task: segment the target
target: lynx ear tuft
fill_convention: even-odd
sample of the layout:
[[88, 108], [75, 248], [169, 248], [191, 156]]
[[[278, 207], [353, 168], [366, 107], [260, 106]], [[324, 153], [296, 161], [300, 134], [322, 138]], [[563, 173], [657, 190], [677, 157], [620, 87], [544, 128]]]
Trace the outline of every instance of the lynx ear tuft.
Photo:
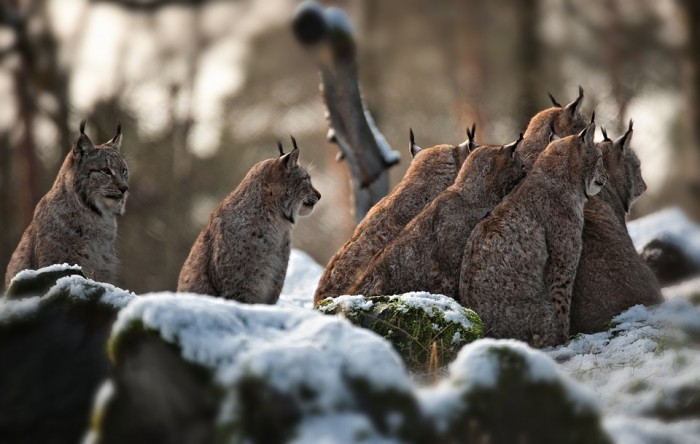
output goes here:
[[[291, 152], [281, 155], [278, 159], [281, 164], [288, 170], [292, 168], [298, 164], [299, 149], [297, 145], [296, 141], [293, 136], [290, 135], [294, 148]], [[281, 148], [281, 143], [279, 145]]]
[[582, 103], [583, 97], [584, 97], [584, 93], [583, 89], [579, 84], [579, 94], [577, 98], [575, 100], [565, 106], [567, 107], [563, 108], [569, 112], [569, 113], [573, 115], [579, 108]]
[[615, 147], [624, 153], [628, 150], [630, 145], [633, 132], [633, 122], [630, 118], [629, 126], [628, 124], [628, 129], [625, 134], [620, 137], [613, 142]]
[[282, 144], [280, 140], [277, 140], [277, 146], [279, 151], [279, 155], [280, 157], [284, 155], [285, 154], [284, 151]]
[[554, 107], [562, 108], [562, 105], [559, 103], [557, 101], [549, 91], [548, 94], [548, 95]]
[[504, 145], [504, 149], [509, 150], [510, 152], [511, 157], [513, 157], [519, 144], [521, 143], [524, 137], [522, 132], [521, 132], [518, 139], [510, 144]]
[[595, 123], [595, 110], [593, 110], [592, 113], [590, 123]]
[[74, 145], [72, 149], [73, 154], [76, 159], [81, 159], [89, 150], [94, 149], [94, 146], [88, 137], [85, 133], [85, 126], [86, 122], [84, 119], [80, 124], [80, 134]]
[[108, 142], [112, 147], [113, 148], [117, 150], [120, 150], [122, 139], [122, 130], [121, 123], [119, 120], [117, 123], [117, 127], [115, 136]]
[[290, 134], [291, 142], [292, 140], [293, 148], [294, 150], [298, 150], [298, 148], [296, 140], [293, 135]]
[[411, 127], [409, 130], [409, 149], [411, 154], [413, 158], [422, 150], [422, 148], [415, 144], [415, 141], [414, 134]]
[[593, 142], [593, 138], [595, 130], [596, 124], [595, 126], [595, 122], [590, 122], [589, 125], [580, 132], [577, 137], [583, 140], [587, 145], [591, 145]]
[[477, 142], [476, 144], [475, 137], [476, 124], [475, 121], [472, 125], [471, 130], [471, 132], [469, 128], [467, 130], [468, 143], [468, 147], [469, 151], [471, 151], [479, 146]]
[[601, 127], [601, 131], [603, 136], [603, 141], [611, 141], [611, 140], [608, 136], [607, 131], [605, 127]]

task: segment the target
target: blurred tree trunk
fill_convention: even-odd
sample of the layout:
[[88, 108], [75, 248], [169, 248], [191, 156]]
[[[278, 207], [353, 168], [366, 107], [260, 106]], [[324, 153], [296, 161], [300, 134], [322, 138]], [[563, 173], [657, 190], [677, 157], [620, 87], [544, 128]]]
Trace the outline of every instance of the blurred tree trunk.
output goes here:
[[679, 166], [683, 180], [683, 186], [688, 193], [691, 205], [688, 206], [697, 219], [700, 215], [700, 179], [697, 174], [700, 169], [700, 2], [693, 0], [683, 0], [681, 4], [684, 11], [688, 33], [685, 55], [685, 71], [686, 109], [685, 109], [687, 132], [686, 148], [680, 156]]
[[521, 123], [523, 130], [531, 118], [539, 111], [541, 100], [548, 88], [542, 84], [541, 61], [542, 47], [538, 33], [540, 17], [539, 0], [522, 0], [513, 2], [517, 23], [517, 31], [514, 35], [518, 42], [517, 59], [517, 73], [519, 77], [521, 102], [518, 110], [517, 122]]

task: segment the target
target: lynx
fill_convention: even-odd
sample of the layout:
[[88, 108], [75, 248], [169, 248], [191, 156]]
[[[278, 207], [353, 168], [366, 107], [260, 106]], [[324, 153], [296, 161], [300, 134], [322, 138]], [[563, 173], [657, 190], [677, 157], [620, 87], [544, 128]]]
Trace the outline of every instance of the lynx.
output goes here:
[[353, 284], [373, 256], [398, 235], [401, 230], [430, 202], [441, 192], [454, 183], [459, 170], [473, 146], [473, 137], [458, 146], [446, 145], [439, 145], [423, 149], [416, 145], [411, 130], [409, 148], [414, 157], [404, 177], [389, 194], [377, 203], [357, 227], [351, 239], [347, 241], [331, 259], [320, 281], [315, 294], [314, 303], [327, 297], [335, 297], [348, 293]]
[[482, 146], [474, 150], [464, 163], [454, 184], [441, 193], [412, 220], [401, 233], [376, 256], [351, 290], [352, 294], [375, 295], [404, 293], [411, 291], [426, 291], [436, 294], [443, 294], [459, 299], [459, 277], [464, 247], [471, 231], [478, 222], [486, 216], [525, 175], [523, 164], [515, 149], [522, 139], [515, 142], [505, 146]]
[[583, 89], [579, 86], [579, 96], [566, 106], [562, 106], [549, 94], [553, 107], [541, 111], [531, 118], [524, 135], [524, 139], [517, 150], [522, 157], [527, 171], [531, 169], [541, 151], [546, 148], [550, 140], [575, 134], [583, 130], [587, 124], [580, 111], [583, 100]]
[[473, 309], [482, 317], [487, 335], [499, 338], [513, 338], [522, 340], [536, 346], [547, 346], [560, 343], [567, 339], [569, 330], [569, 312], [572, 288], [581, 250], [585, 202], [604, 186], [606, 180], [601, 151], [592, 141], [595, 125], [592, 121], [580, 134], [553, 141], [538, 158], [533, 168], [519, 186], [500, 203], [491, 214], [475, 227], [465, 247], [460, 279], [460, 300], [463, 305]]
[[24, 269], [36, 269], [58, 263], [78, 264], [87, 276], [98, 281], [115, 282], [117, 263], [115, 249], [117, 226], [117, 217], [124, 214], [128, 193], [128, 168], [120, 149], [122, 139], [121, 125], [117, 125], [117, 133], [112, 139], [102, 145], [94, 146], [85, 133], [85, 120], [80, 123], [80, 135], [67, 155], [50, 190], [37, 204], [32, 221], [25, 231], [8, 265], [5, 280], [6, 287], [14, 275]]
[[662, 301], [659, 285], [652, 271], [642, 262], [628, 234], [624, 215], [629, 212], [632, 204], [647, 188], [641, 175], [640, 162], [630, 145], [632, 134], [632, 121], [628, 131], [621, 137], [612, 142], [603, 131], [604, 140], [598, 144], [602, 152], [609, 179], [606, 185], [597, 196], [591, 198], [586, 205], [584, 214], [583, 245], [573, 290], [571, 310], [571, 335], [581, 332], [588, 333], [603, 330], [613, 316], [636, 304], [652, 305]]
[[290, 253], [291, 231], [299, 215], [309, 215], [321, 197], [320, 193], [313, 187], [307, 170], [298, 163], [299, 150], [295, 141], [292, 137], [294, 149], [285, 155], [279, 143], [280, 157], [261, 161], [254, 165], [241, 182], [212, 213], [208, 224], [196, 240], [184, 264], [179, 277], [178, 291], [212, 295], [248, 303], [260, 303], [273, 304], [277, 302], [283, 285]]

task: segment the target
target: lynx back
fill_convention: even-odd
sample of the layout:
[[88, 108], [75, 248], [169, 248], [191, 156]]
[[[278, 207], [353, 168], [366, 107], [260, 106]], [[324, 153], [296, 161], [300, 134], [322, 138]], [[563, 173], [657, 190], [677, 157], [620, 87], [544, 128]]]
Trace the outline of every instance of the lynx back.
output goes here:
[[195, 242], [179, 276], [178, 291], [212, 295], [249, 303], [262, 303], [273, 304], [278, 300], [284, 280], [290, 253], [291, 231], [298, 216], [309, 214], [322, 195], [312, 186], [309, 174], [305, 168], [298, 164], [299, 151], [293, 138], [294, 149], [291, 153], [283, 154], [280, 143], [280, 157], [261, 161], [254, 165], [238, 186], [213, 212], [208, 223]]
[[426, 291], [458, 298], [459, 276], [464, 246], [473, 227], [491, 211], [525, 175], [523, 164], [515, 149], [522, 138], [507, 146], [482, 146], [475, 149], [464, 163], [454, 184], [441, 193], [412, 220], [401, 233], [378, 254], [374, 258], [353, 288], [350, 293], [369, 295], [398, 294], [413, 291]]
[[609, 179], [606, 185], [599, 194], [591, 198], [586, 205], [584, 214], [583, 245], [573, 290], [571, 310], [571, 334], [596, 332], [604, 329], [613, 317], [630, 307], [639, 304], [652, 305], [662, 301], [659, 286], [652, 272], [639, 257], [626, 228], [625, 215], [630, 210], [632, 203], [647, 189], [641, 174], [641, 165], [630, 145], [632, 126], [630, 121], [630, 127], [624, 135], [614, 141], [610, 140], [604, 131], [604, 140], [598, 144], [601, 149]]
[[460, 300], [463, 305], [473, 309], [483, 318], [486, 335], [501, 338], [516, 338], [537, 346], [547, 346], [561, 343], [566, 340], [569, 330], [569, 309], [574, 277], [580, 254], [584, 204], [589, 196], [596, 194], [605, 183], [605, 174], [600, 151], [592, 142], [594, 127], [592, 123], [579, 134], [553, 141], [539, 157], [532, 169], [518, 187], [501, 202], [490, 215], [474, 228], [465, 248], [460, 279]]
[[411, 142], [409, 147], [414, 157], [404, 177], [389, 194], [377, 203], [357, 227], [351, 239], [347, 241], [331, 259], [320, 281], [314, 297], [315, 303], [326, 297], [335, 297], [349, 292], [354, 282], [360, 275], [373, 256], [398, 235], [401, 230], [429, 203], [441, 192], [454, 183], [456, 177], [470, 150], [469, 144], [463, 144], [459, 146], [439, 145], [430, 148], [422, 149], [413, 143], [413, 136], [411, 131]]

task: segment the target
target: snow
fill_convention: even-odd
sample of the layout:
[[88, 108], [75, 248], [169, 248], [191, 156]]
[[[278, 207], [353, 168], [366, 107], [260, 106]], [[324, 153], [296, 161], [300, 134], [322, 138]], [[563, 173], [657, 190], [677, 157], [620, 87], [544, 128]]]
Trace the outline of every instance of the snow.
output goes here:
[[314, 261], [307, 253], [297, 249], [292, 249], [291, 252], [285, 279], [278, 303], [279, 305], [294, 306], [313, 309], [313, 295], [324, 270], [321, 266]]
[[107, 283], [98, 282], [76, 275], [59, 278], [54, 285], [43, 298], [50, 298], [67, 291], [70, 298], [86, 300], [93, 299], [93, 293], [92, 289], [96, 287], [100, 287], [105, 290], [99, 297], [99, 302], [115, 309], [119, 310], [127, 306], [133, 299], [137, 297], [134, 293], [121, 289]]
[[77, 265], [70, 265], [66, 263], [61, 264], [55, 264], [35, 270], [26, 269], [21, 271], [14, 276], [11, 280], [11, 282], [22, 280], [34, 279], [40, 274], [44, 273], [61, 271], [66, 270], [71, 270], [82, 271], [81, 267]]
[[674, 207], [666, 209], [645, 217], [632, 221], [628, 223], [628, 231], [637, 250], [640, 251], [646, 244], [655, 239], [663, 240], [675, 245], [691, 257], [700, 264], [700, 231], [696, 225], [688, 219], [681, 209]]
[[[184, 359], [212, 369], [215, 378], [222, 387], [235, 388], [242, 379], [252, 376], [262, 378], [278, 390], [296, 397], [312, 418], [316, 412], [330, 412], [353, 403], [352, 391], [348, 384], [347, 378], [367, 379], [376, 390], [395, 390], [406, 393], [410, 388], [410, 382], [399, 357], [388, 342], [368, 331], [357, 328], [341, 317], [323, 315], [311, 310], [290, 306], [251, 305], [204, 296], [190, 294], [154, 293], [137, 299], [120, 312], [113, 328], [113, 338], [124, 332], [135, 322], [142, 322], [145, 328], [158, 332], [165, 341], [179, 346]], [[227, 393], [220, 415], [221, 419], [235, 417], [238, 408], [237, 391], [233, 389]], [[312, 397], [302, 396], [303, 392], [310, 389], [316, 394]]]
[[39, 307], [40, 298], [37, 296], [23, 299], [12, 299], [0, 298], [0, 325], [9, 324], [15, 321], [16, 319], [25, 318], [32, 315], [38, 311]]

